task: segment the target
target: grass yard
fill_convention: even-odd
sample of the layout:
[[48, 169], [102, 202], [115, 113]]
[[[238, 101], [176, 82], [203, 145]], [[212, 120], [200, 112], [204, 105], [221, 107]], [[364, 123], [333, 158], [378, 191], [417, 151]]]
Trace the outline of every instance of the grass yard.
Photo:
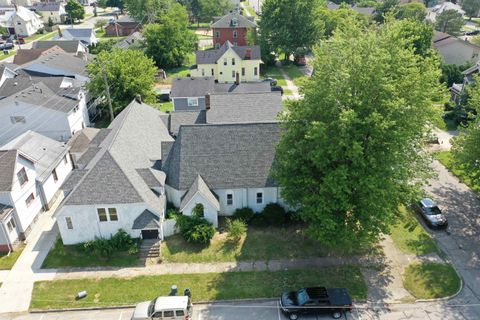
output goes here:
[[[43, 309], [117, 306], [137, 303], [146, 300], [150, 300], [160, 295], [168, 295], [172, 284], [177, 284], [180, 293], [187, 287], [191, 289], [193, 302], [232, 299], [261, 298], [269, 298], [278, 297], [284, 291], [306, 286], [313, 286], [317, 285], [337, 287], [347, 287], [353, 298], [357, 300], [365, 300], [367, 296], [367, 287], [359, 268], [354, 266], [341, 266], [343, 267], [320, 268], [313, 270], [304, 270], [245, 272], [239, 272], [143, 276], [126, 279], [115, 278], [95, 279], [63, 280], [36, 282], [32, 293], [31, 309]], [[85, 289], [89, 294], [86, 298], [76, 301], [75, 297], [76, 293]]]
[[128, 254], [128, 252], [114, 252], [110, 258], [102, 257], [84, 251], [82, 245], [76, 245], [64, 246], [60, 238], [58, 239], [43, 263], [42, 268], [46, 269], [51, 268], [61, 268], [84, 267], [106, 266], [123, 267], [139, 266], [139, 254]]
[[22, 252], [24, 248], [24, 245], [21, 245], [14, 251], [9, 254], [11, 255], [4, 254], [0, 254], [0, 270], [10, 270], [13, 266]]
[[190, 73], [191, 73], [190, 68], [191, 66], [195, 64], [196, 60], [195, 53], [192, 53], [186, 56], [184, 64], [182, 66], [174, 68], [165, 69], [166, 74], [168, 79], [159, 81], [159, 83], [166, 84], [171, 84], [173, 78], [179, 78], [188, 76], [186, 75]]
[[434, 154], [434, 157], [439, 161], [451, 172], [462, 182], [466, 184], [469, 188], [477, 192], [480, 192], [480, 186], [473, 184], [467, 172], [457, 166], [454, 165], [451, 151], [442, 151]]
[[[162, 244], [162, 260], [168, 262], [186, 262], [197, 263], [212, 262], [245, 261], [283, 259], [337, 255], [344, 253], [342, 250], [327, 249], [318, 242], [307, 237], [305, 229], [299, 226], [292, 226], [285, 228], [259, 228], [249, 227], [247, 234], [239, 243], [230, 242], [227, 238], [227, 233], [216, 233], [209, 246], [185, 242], [180, 235], [175, 235], [168, 238]], [[361, 254], [361, 248], [358, 251], [351, 254]]]
[[52, 31], [52, 32], [41, 34], [35, 34], [29, 37], [23, 38], [25, 39], [25, 43], [29, 43], [33, 41], [40, 40], [47, 40], [53, 38], [54, 35], [58, 34], [58, 31]]
[[151, 103], [149, 104], [155, 107], [159, 110], [163, 112], [170, 111], [168, 112], [172, 112], [173, 110], [173, 102], [171, 101], [167, 101], [169, 102], [161, 102]]
[[251, 6], [245, 5], [243, 8], [248, 12], [250, 16], [256, 17], [256, 15], [255, 11]]
[[280, 67], [287, 73], [287, 74], [289, 78], [293, 81], [295, 85], [299, 86], [303, 80], [305, 78], [306, 78], [305, 74], [295, 65], [291, 64]]
[[404, 286], [416, 299], [425, 299], [440, 298], [450, 296], [456, 293], [460, 287], [460, 280], [453, 267], [447, 264], [429, 263], [416, 263], [407, 267], [404, 274]]
[[8, 58], [9, 57], [16, 55], [17, 52], [12, 50], [9, 50], [9, 53], [7, 54], [0, 53], [0, 61]]
[[429, 253], [438, 252], [439, 250], [435, 242], [428, 232], [423, 227], [416, 218], [414, 214], [411, 210], [401, 207], [401, 213], [396, 224], [391, 227], [391, 236], [396, 246], [403, 252], [419, 255], [424, 255]]
[[284, 88], [284, 94], [285, 96], [289, 96], [293, 95], [293, 94], [292, 90], [288, 89], [289, 88]]

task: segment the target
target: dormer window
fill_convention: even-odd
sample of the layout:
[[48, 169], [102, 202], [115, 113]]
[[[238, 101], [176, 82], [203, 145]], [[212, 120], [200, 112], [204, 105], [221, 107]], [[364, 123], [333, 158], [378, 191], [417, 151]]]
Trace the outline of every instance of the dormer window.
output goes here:
[[231, 25], [236, 27], [237, 25], [238, 27], [238, 20], [235, 18], [234, 17], [231, 21]]

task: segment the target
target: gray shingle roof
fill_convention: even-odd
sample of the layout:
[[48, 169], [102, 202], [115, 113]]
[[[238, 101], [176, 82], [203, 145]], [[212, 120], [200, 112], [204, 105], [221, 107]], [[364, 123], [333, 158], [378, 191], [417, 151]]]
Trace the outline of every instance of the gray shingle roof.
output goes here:
[[25, 70], [40, 73], [46, 73], [54, 75], [80, 75], [87, 76], [86, 67], [87, 61], [80, 57], [75, 56], [69, 53], [60, 53], [56, 52], [43, 55], [36, 59], [28, 63], [24, 64], [21, 68]]
[[60, 188], [62, 190], [67, 193], [68, 193], [73, 189], [74, 189], [79, 182], [88, 171], [89, 170], [73, 170], [69, 175]]
[[53, 11], [59, 11], [61, 6], [61, 3], [47, 2], [49, 3], [36, 3], [34, 7], [33, 6], [34, 11], [38, 12]]
[[161, 141], [173, 141], [160, 117], [162, 113], [151, 106], [139, 103], [134, 100], [119, 114], [109, 126], [110, 132], [100, 145], [87, 166], [88, 172], [65, 200], [65, 205], [88, 204], [147, 203], [150, 208], [160, 213], [163, 209], [165, 199], [156, 195], [151, 189], [149, 177], [146, 182], [143, 175], [139, 174], [138, 169], [151, 168], [156, 160], [161, 160]]
[[238, 85], [234, 83], [233, 84], [223, 83], [216, 83], [214, 87], [214, 93], [244, 93], [267, 92], [271, 92], [271, 87], [269, 82], [242, 82]]
[[269, 174], [275, 155], [275, 147], [279, 140], [281, 130], [278, 122], [270, 123], [252, 123], [244, 124], [192, 125], [182, 126], [178, 136], [162, 168], [167, 172], [167, 184], [178, 190], [188, 190], [199, 173], [207, 181], [212, 189], [225, 188], [267, 187], [276, 185]]
[[179, 208], [182, 212], [184, 209], [195, 195], [195, 194], [199, 193], [205, 199], [211, 203], [216, 209], [216, 210], [220, 210], [220, 205], [218, 200], [216, 196], [212, 192], [206, 183], [200, 175], [198, 175], [190, 187], [188, 191], [183, 197]]
[[191, 77], [186, 77], [182, 78], [174, 78], [172, 82], [171, 93], [171, 98], [186, 97], [199, 97], [204, 96], [208, 93], [213, 93], [214, 91], [215, 81], [213, 77], [197, 77], [199, 78]]
[[196, 52], [196, 64], [215, 64], [224, 54], [230, 47], [238, 54], [241, 59], [245, 59], [247, 50], [251, 50], [251, 55], [250, 60], [261, 60], [261, 52], [259, 46], [234, 46], [227, 40], [219, 49], [201, 50]]
[[68, 28], [63, 30], [62, 29], [62, 33], [68, 33], [74, 38], [83, 38], [90, 37], [94, 32], [92, 28]]
[[35, 49], [48, 49], [54, 46], [58, 46], [66, 52], [71, 53], [77, 53], [78, 51], [78, 47], [81, 46], [86, 47], [81, 41], [77, 40], [50, 40], [48, 41], [37, 41], [33, 43], [32, 48]]
[[199, 111], [195, 111], [175, 112], [161, 117], [170, 132], [176, 135], [179, 130], [181, 125], [202, 124], [206, 124], [206, 110]]
[[[211, 25], [212, 28], [254, 28], [258, 26], [253, 22], [253, 18], [249, 18], [242, 15], [235, 11], [221, 17], [215, 17], [214, 20], [215, 20]], [[233, 21], [236, 20], [237, 24], [235, 26], [233, 22]]]
[[7, 192], [12, 190], [12, 186], [14, 179], [15, 171], [15, 167], [17, 156], [17, 150], [10, 150], [6, 151], [0, 151], [0, 191], [5, 191]]
[[52, 139], [30, 130], [29, 130], [8, 143], [1, 147], [2, 150], [19, 150], [30, 158], [35, 160], [34, 164], [37, 177], [35, 178], [41, 182], [42, 182], [49, 177], [55, 167], [62, 161], [63, 157], [67, 155], [69, 148], [66, 144]]
[[210, 95], [210, 108], [207, 112], [207, 123], [239, 123], [256, 122], [275, 121], [279, 113], [283, 110], [283, 106], [280, 92], [269, 92], [265, 93], [241, 93], [237, 94], [233, 93], [214, 94]]
[[140, 44], [144, 39], [143, 35], [139, 31], [135, 32], [130, 35], [123, 40], [115, 44], [114, 47], [120, 48], [123, 49], [127, 49], [132, 46], [136, 46]]
[[141, 169], [136, 169], [137, 172], [142, 178], [145, 182], [150, 188], [154, 188], [163, 187], [165, 182], [166, 177], [164, 172], [150, 168], [145, 168]]
[[150, 211], [148, 210], [144, 210], [134, 221], [132, 228], [133, 229], [156, 229], [160, 227], [159, 218], [159, 217]]
[[76, 153], [81, 153], [86, 151], [89, 147], [91, 142], [94, 138], [100, 131], [101, 129], [88, 127], [76, 132], [68, 141], [67, 144], [71, 147], [69, 152]]

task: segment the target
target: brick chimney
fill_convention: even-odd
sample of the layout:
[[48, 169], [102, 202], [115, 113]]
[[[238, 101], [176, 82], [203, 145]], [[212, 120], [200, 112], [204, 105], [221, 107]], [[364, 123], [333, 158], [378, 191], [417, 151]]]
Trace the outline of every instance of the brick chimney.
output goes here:
[[251, 48], [247, 48], [245, 54], [245, 60], [250, 60], [252, 57], [252, 50]]

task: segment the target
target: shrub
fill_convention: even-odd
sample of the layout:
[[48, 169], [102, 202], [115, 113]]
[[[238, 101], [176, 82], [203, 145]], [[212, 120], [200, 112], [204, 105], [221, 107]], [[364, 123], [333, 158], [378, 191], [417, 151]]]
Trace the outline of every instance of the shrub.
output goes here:
[[287, 216], [284, 208], [280, 205], [276, 203], [268, 203], [260, 214], [263, 216], [264, 221], [268, 226], [273, 225], [279, 226], [280, 225], [286, 224], [287, 220]]
[[119, 229], [116, 234], [111, 237], [110, 242], [111, 242], [114, 249], [121, 251], [125, 251], [129, 249], [134, 243], [134, 241], [132, 237], [124, 230], [123, 229]]
[[215, 229], [212, 224], [205, 219], [201, 217], [195, 216], [190, 216], [180, 215], [176, 217], [177, 225], [179, 228], [183, 238], [188, 242], [199, 243], [209, 243], [213, 237], [215, 233]]
[[198, 217], [204, 217], [204, 208], [203, 204], [199, 203], [198, 202], [192, 210], [192, 215]]
[[174, 219], [178, 216], [182, 215], [180, 211], [177, 208], [173, 207], [168, 209], [167, 210], [166, 219]]
[[238, 209], [234, 212], [233, 217], [234, 219], [238, 220], [240, 219], [248, 223], [254, 216], [255, 215], [254, 211], [250, 208], [246, 207]]
[[245, 221], [241, 219], [237, 220], [226, 219], [227, 230], [228, 234], [228, 238], [236, 242], [240, 241], [241, 238], [246, 234], [247, 230], [247, 226]]
[[112, 253], [116, 251], [128, 251], [129, 255], [138, 252], [136, 242], [127, 232], [122, 229], [119, 229], [116, 234], [109, 239], [102, 238], [98, 238], [94, 240], [85, 242], [83, 246], [84, 251], [88, 253], [92, 253], [96, 255], [107, 257], [111, 256]]

